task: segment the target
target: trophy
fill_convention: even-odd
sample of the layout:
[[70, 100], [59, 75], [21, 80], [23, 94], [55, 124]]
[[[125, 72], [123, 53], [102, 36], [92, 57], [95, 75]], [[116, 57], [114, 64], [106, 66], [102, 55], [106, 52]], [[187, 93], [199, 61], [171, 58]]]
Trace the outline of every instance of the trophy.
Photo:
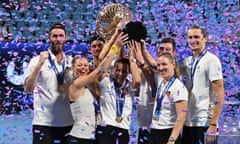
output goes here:
[[102, 11], [98, 14], [96, 22], [96, 26], [97, 30], [101, 37], [102, 37], [107, 41], [109, 40], [114, 33], [116, 28], [119, 23], [123, 26], [122, 29], [123, 32], [128, 34], [129, 38], [129, 40], [133, 39], [137, 41], [140, 41], [140, 39], [145, 39], [147, 35], [147, 31], [146, 28], [141, 22], [137, 21], [134, 22], [133, 19], [133, 15], [131, 11], [126, 7], [121, 4], [117, 3], [113, 3], [104, 7]]

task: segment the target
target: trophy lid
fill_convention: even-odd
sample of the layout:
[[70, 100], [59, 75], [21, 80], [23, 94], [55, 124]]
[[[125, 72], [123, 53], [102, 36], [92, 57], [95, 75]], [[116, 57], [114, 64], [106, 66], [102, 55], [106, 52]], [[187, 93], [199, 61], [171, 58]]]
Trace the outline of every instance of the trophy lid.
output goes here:
[[129, 22], [125, 27], [123, 31], [125, 32], [123, 33], [127, 33], [129, 37], [129, 40], [141, 41], [141, 39], [145, 40], [147, 36], [147, 30], [143, 23], [139, 21], [135, 21], [133, 22]]

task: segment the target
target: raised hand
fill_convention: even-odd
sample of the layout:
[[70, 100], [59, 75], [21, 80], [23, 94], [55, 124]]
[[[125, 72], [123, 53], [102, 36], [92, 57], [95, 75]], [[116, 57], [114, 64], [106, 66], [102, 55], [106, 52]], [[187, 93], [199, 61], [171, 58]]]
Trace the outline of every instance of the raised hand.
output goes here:
[[40, 63], [42, 65], [48, 57], [48, 51], [44, 51], [40, 53], [39, 65]]
[[144, 58], [142, 52], [143, 47], [146, 47], [145, 41], [143, 39], [144, 43], [141, 41], [142, 43], [136, 41], [134, 42], [135, 44], [134, 52], [137, 60], [140, 64], [144, 64]]
[[117, 37], [115, 41], [115, 43], [117, 46], [122, 47], [127, 44], [128, 41], [127, 41], [129, 37], [128, 36], [128, 35], [123, 33], [122, 31]]
[[135, 42], [132, 40], [128, 42], [127, 46], [129, 50], [129, 58], [132, 58], [136, 56], [134, 56]]

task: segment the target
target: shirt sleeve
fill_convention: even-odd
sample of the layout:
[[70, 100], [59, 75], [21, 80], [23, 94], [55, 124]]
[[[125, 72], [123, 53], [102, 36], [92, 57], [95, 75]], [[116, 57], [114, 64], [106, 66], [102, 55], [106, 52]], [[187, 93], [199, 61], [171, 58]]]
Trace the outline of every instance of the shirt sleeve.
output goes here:
[[211, 82], [215, 80], [223, 79], [222, 71], [222, 67], [219, 59], [215, 56], [208, 62], [208, 72], [209, 76], [208, 74], [209, 79]]
[[182, 100], [188, 100], [188, 92], [185, 86], [185, 85], [180, 82], [179, 82], [177, 86], [176, 86], [174, 91], [173, 94], [173, 101], [176, 102]]
[[32, 58], [29, 63], [26, 71], [25, 78], [26, 79], [30, 74], [31, 76], [31, 74], [36, 66], [36, 65], [38, 61], [39, 57], [38, 56], [33, 58]]

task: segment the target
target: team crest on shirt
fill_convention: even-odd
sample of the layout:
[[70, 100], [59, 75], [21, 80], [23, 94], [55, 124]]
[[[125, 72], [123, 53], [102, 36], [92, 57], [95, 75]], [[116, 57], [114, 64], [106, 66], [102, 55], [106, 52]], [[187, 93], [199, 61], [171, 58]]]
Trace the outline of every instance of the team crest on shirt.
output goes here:
[[171, 95], [170, 91], [167, 91], [165, 95], [168, 97]]
[[129, 93], [129, 91], [126, 87], [124, 94], [125, 92], [125, 95], [128, 95]]

